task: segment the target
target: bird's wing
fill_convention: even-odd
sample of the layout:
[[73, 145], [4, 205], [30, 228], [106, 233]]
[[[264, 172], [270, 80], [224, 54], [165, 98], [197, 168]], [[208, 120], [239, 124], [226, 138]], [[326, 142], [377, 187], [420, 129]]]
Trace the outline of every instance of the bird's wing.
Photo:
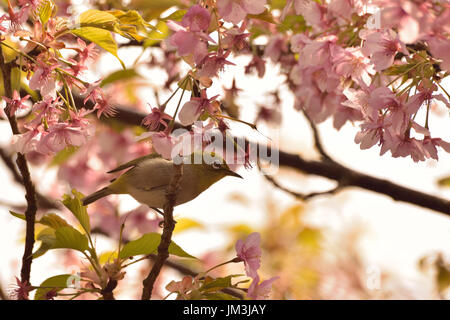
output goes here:
[[148, 158], [135, 164], [133, 168], [125, 173], [125, 174], [131, 183], [134, 188], [145, 191], [167, 188], [168, 185], [172, 176], [173, 166], [172, 162], [161, 158]]
[[140, 162], [144, 161], [147, 159], [151, 159], [160, 157], [160, 155], [156, 153], [151, 153], [153, 154], [146, 155], [132, 160], [124, 164], [123, 164], [112, 170], [107, 172], [108, 173], [114, 173], [128, 168], [137, 166]]

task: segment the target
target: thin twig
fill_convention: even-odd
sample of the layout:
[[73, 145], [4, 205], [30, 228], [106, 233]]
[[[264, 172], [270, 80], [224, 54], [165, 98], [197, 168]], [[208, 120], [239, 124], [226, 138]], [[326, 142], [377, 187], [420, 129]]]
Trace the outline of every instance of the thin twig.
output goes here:
[[[30, 173], [27, 161], [24, 155], [18, 152], [16, 163], [21, 174], [23, 183], [26, 191], [25, 197], [27, 202], [27, 208], [25, 212], [26, 222], [26, 234], [24, 254], [22, 259], [21, 282], [28, 285], [30, 282], [30, 278], [32, 259], [32, 252], [35, 239], [34, 224], [35, 226], [35, 217], [37, 209], [36, 196], [35, 188], [32, 182]], [[5, 62], [3, 54], [2, 46], [0, 46], [0, 66], [3, 77], [4, 88], [5, 96], [12, 98], [11, 73], [12, 65]], [[15, 116], [10, 112], [9, 105], [6, 106], [5, 111], [8, 118], [12, 131], [14, 135], [20, 134]]]
[[333, 161], [329, 155], [328, 155], [323, 146], [321, 140], [319, 132], [316, 126], [312, 120], [309, 116], [306, 111], [303, 111], [303, 113], [310, 126], [313, 133], [314, 145], [316, 149], [319, 153], [323, 161], [324, 160], [329, 161]]
[[152, 293], [154, 284], [165, 262], [169, 256], [169, 252], [168, 251], [172, 236], [175, 226], [175, 222], [173, 218], [173, 209], [176, 202], [176, 198], [180, 183], [183, 171], [182, 168], [182, 164], [173, 164], [173, 175], [167, 190], [166, 196], [167, 200], [164, 206], [164, 228], [161, 237], [161, 241], [158, 247], [158, 254], [154, 264], [148, 276], [143, 282], [142, 300], [150, 300]]
[[325, 195], [329, 195], [334, 194], [340, 191], [344, 188], [345, 184], [341, 183], [338, 184], [335, 188], [325, 191], [308, 193], [306, 194], [294, 191], [283, 186], [273, 177], [265, 173], [261, 167], [259, 163], [258, 162], [258, 167], [259, 169], [262, 173], [265, 179], [268, 181], [277, 188], [291, 195], [300, 200], [304, 201], [309, 200], [314, 197]]

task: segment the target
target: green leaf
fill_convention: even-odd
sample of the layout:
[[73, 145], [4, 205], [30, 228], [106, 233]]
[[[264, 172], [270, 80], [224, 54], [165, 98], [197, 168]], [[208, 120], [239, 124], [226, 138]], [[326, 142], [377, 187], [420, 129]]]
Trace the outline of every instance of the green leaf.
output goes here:
[[140, 34], [140, 32], [144, 34], [148, 33], [147, 29], [155, 30], [156, 28], [150, 24], [145, 21], [141, 15], [137, 11], [133, 10], [126, 11], [117, 10], [109, 11], [109, 13], [113, 15], [118, 19], [119, 23], [118, 28], [122, 36], [129, 38], [134, 39], [140, 42], [146, 39], [146, 37]]
[[46, 252], [52, 248], [55, 241], [55, 230], [51, 228], [46, 228], [42, 230], [41, 230], [37, 236], [36, 235], [36, 240], [41, 242], [41, 244], [39, 248], [34, 252], [32, 256], [33, 258], [37, 258], [41, 256], [46, 253]]
[[124, 259], [134, 256], [141, 255], [146, 255], [152, 253], [156, 251], [161, 239], [160, 234], [156, 233], [147, 233], [140, 238], [136, 240], [128, 242], [122, 249], [119, 254], [119, 258]]
[[45, 25], [48, 21], [52, 15], [55, 8], [55, 4], [50, 0], [44, 0], [46, 1], [42, 1], [37, 9], [37, 11], [39, 18], [43, 25]]
[[148, 34], [148, 38], [144, 41], [144, 48], [150, 47], [160, 42], [169, 36], [169, 29], [166, 23], [162, 21], [159, 21], [156, 26], [156, 30], [153, 31]]
[[[47, 226], [53, 229], [55, 229], [66, 226], [70, 226], [64, 219], [57, 215], [53, 213], [49, 213], [45, 215], [39, 220], [35, 222]], [[10, 214], [16, 217], [25, 221], [26, 221], [26, 218], [24, 214], [20, 214], [10, 210]]]
[[60, 248], [69, 249], [73, 249], [82, 252], [89, 249], [88, 242], [88, 238], [77, 230], [72, 227], [62, 227], [55, 230], [55, 241], [51, 249], [56, 249]]
[[87, 208], [82, 204], [82, 199], [85, 196], [79, 192], [74, 188], [71, 193], [75, 196], [73, 198], [67, 194], [63, 196], [63, 201], [64, 206], [70, 210], [74, 215], [80, 223], [83, 228], [86, 232], [86, 233], [90, 233], [90, 226], [89, 217], [87, 212]]
[[64, 219], [57, 215], [53, 213], [49, 213], [45, 215], [36, 223], [39, 223], [47, 226], [53, 229], [57, 229], [61, 227], [70, 227], [70, 225]]
[[100, 47], [114, 55], [119, 61], [125, 70], [125, 65], [119, 57], [117, 53], [118, 47], [117, 49], [117, 44], [109, 31], [101, 28], [91, 27], [82, 27], [77, 29], [72, 29], [71, 32], [75, 35], [95, 43]]
[[170, 254], [175, 255], [181, 257], [197, 259], [197, 258], [189, 254], [185, 251], [179, 246], [176, 243], [172, 241], [170, 245], [169, 246], [169, 250], [168, 250]]
[[41, 241], [41, 247], [33, 253], [33, 258], [36, 258], [44, 254], [49, 250], [54, 249], [73, 249], [78, 251], [83, 252], [89, 249], [88, 242], [88, 238], [73, 227], [67, 226], [65, 227], [61, 227], [57, 229], [50, 228], [46, 228], [41, 231], [36, 238], [37, 241]]
[[267, 10], [267, 9], [262, 13], [257, 15], [249, 14], [246, 16], [249, 18], [256, 19], [273, 24], [276, 24], [276, 22], [270, 11]]
[[181, 9], [174, 12], [168, 16], [160, 20], [165, 21], [171, 20], [176, 21], [181, 21], [185, 14], [186, 14], [187, 10]]
[[115, 16], [108, 12], [99, 10], [92, 9], [84, 12], [79, 16], [79, 24], [81, 28], [86, 27], [93, 27], [115, 32], [117, 29], [118, 20]]
[[26, 218], [24, 214], [17, 213], [13, 211], [9, 210], [10, 214], [16, 217], [25, 221], [26, 221]]
[[65, 288], [69, 287], [68, 280], [74, 275], [68, 274], [61, 274], [63, 275], [59, 275], [51, 277], [42, 282], [36, 292], [35, 295], [34, 299], [37, 300], [45, 300], [45, 296], [49, 291], [54, 290], [57, 292], [61, 291]]
[[199, 290], [203, 292], [206, 291], [218, 291], [224, 288], [228, 288], [232, 286], [231, 279], [232, 281], [233, 275], [229, 275], [231, 276], [217, 278], [212, 280], [208, 278], [206, 279], [204, 284], [203, 285]]
[[[161, 240], [161, 235], [157, 233], [146, 233], [141, 238], [129, 242], [123, 247], [119, 254], [119, 258], [124, 259], [134, 256], [141, 255], [147, 255], [152, 253], [156, 253]], [[180, 257], [195, 258], [191, 255], [187, 253], [180, 247], [172, 241], [169, 247], [169, 253]]]
[[136, 77], [140, 77], [142, 76], [133, 69], [127, 69], [125, 70], [121, 70], [114, 72], [110, 74], [105, 78], [102, 81], [100, 86], [102, 87], [114, 82], [122, 80], [131, 79]]

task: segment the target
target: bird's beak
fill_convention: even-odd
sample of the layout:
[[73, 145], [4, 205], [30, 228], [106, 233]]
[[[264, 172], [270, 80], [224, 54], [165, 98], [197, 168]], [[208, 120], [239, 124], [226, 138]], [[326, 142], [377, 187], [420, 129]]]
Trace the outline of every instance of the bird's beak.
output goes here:
[[243, 177], [235, 172], [231, 170], [225, 170], [225, 171], [227, 175], [228, 176], [232, 176], [243, 179]]

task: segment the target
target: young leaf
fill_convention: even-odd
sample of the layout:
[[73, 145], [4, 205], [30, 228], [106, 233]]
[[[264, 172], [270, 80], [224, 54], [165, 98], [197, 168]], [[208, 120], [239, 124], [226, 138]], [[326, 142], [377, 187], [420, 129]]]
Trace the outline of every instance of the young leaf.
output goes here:
[[230, 276], [218, 278], [214, 279], [215, 280], [207, 281], [205, 279], [205, 282], [201, 288], [198, 290], [203, 291], [216, 291], [220, 290], [224, 288], [228, 288], [232, 286], [231, 280], [233, 277], [233, 275], [230, 275]]
[[11, 210], [9, 210], [10, 214], [18, 218], [26, 221], [26, 218], [24, 214], [20, 214], [15, 212]]
[[153, 31], [148, 34], [148, 38], [144, 41], [144, 48], [150, 47], [160, 42], [169, 36], [169, 29], [166, 23], [162, 21], [159, 21], [156, 26], [156, 30]]
[[117, 29], [118, 19], [113, 15], [107, 12], [99, 10], [92, 9], [84, 12], [79, 16], [79, 24], [81, 28], [86, 27], [93, 27], [115, 32]]
[[64, 219], [57, 215], [53, 213], [49, 213], [45, 215], [36, 223], [39, 223], [47, 226], [54, 229], [57, 229], [61, 227], [70, 227], [70, 225]]
[[52, 15], [55, 8], [55, 4], [50, 0], [44, 0], [46, 1], [42, 1], [37, 9], [37, 11], [39, 18], [43, 25], [45, 25], [48, 21]]
[[157, 248], [160, 242], [161, 236], [157, 233], [147, 233], [140, 238], [136, 240], [128, 242], [122, 249], [119, 254], [119, 258], [124, 259], [134, 256], [141, 255], [146, 255], [152, 253], [157, 250]]
[[74, 188], [71, 193], [75, 196], [73, 198], [67, 194], [63, 196], [63, 201], [64, 206], [70, 210], [74, 215], [80, 223], [83, 228], [86, 232], [86, 233], [90, 233], [90, 225], [89, 218], [86, 207], [82, 205], [81, 199], [85, 196], [79, 192]]
[[41, 244], [39, 248], [32, 254], [33, 258], [37, 258], [41, 256], [47, 252], [48, 250], [52, 249], [53, 246], [56, 239], [55, 236], [55, 230], [51, 228], [46, 228], [42, 230], [41, 230], [37, 236], [36, 239], [37, 241], [41, 241]]
[[34, 299], [37, 300], [45, 300], [46, 298], [46, 294], [51, 291], [53, 290], [57, 292], [58, 292], [68, 287], [68, 283], [69, 279], [74, 275], [68, 274], [61, 274], [63, 275], [59, 275], [51, 277], [42, 282], [36, 292], [35, 295]]
[[36, 240], [41, 241], [41, 246], [37, 251], [33, 253], [33, 258], [36, 258], [44, 254], [49, 250], [54, 249], [73, 249], [82, 252], [89, 249], [87, 237], [74, 228], [69, 226], [61, 227], [57, 229], [50, 228], [46, 228], [41, 231], [37, 236]]
[[103, 87], [111, 83], [122, 80], [131, 79], [136, 77], [140, 77], [142, 76], [133, 69], [127, 69], [125, 70], [121, 70], [114, 72], [110, 74], [102, 80], [100, 86]]
[[56, 249], [61, 248], [79, 250], [77, 251], [83, 252], [89, 249], [88, 242], [88, 238], [77, 230], [71, 227], [62, 227], [55, 230], [55, 240], [51, 249]]
[[[119, 254], [119, 258], [124, 259], [134, 256], [141, 255], [146, 255], [157, 252], [157, 249], [161, 240], [161, 235], [157, 233], [147, 233], [140, 238], [136, 240], [128, 242], [122, 249]], [[196, 258], [186, 252], [180, 247], [172, 241], [169, 247], [169, 253], [180, 257]]]

